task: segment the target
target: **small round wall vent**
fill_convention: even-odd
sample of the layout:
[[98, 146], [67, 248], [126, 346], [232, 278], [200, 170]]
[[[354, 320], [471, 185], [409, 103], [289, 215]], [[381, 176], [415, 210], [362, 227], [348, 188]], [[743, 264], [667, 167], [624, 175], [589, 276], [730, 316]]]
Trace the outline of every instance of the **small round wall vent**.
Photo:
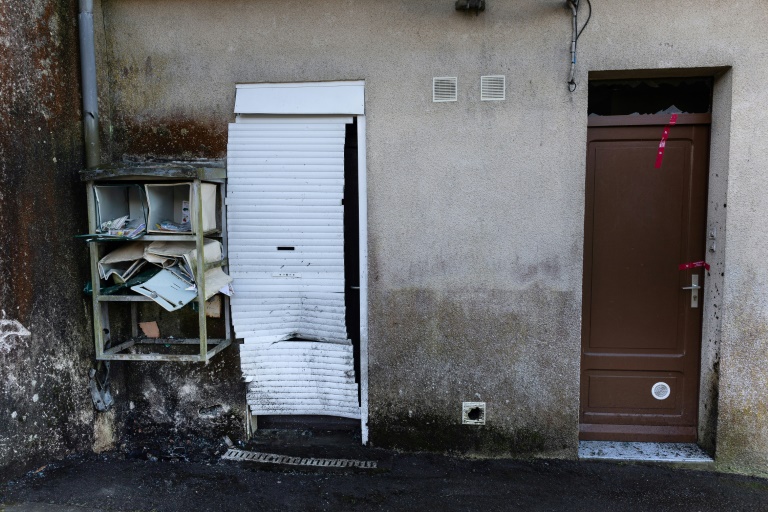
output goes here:
[[663, 382], [658, 382], [652, 386], [652, 396], [658, 400], [663, 400], [669, 397], [671, 392], [671, 388], [667, 383]]

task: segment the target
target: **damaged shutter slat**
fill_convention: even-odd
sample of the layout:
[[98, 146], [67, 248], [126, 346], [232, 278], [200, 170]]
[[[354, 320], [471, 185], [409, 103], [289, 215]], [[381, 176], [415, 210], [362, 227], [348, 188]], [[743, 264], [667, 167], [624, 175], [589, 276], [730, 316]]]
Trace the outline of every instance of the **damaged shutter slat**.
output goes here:
[[[258, 369], [260, 374], [257, 388], [271, 386], [271, 381], [280, 381], [282, 387], [290, 387], [303, 385], [309, 382], [326, 383], [330, 386], [348, 386], [347, 378], [336, 371], [328, 371], [328, 373], [333, 373], [333, 375], [321, 373], [323, 371], [317, 369], [300, 373], [291, 372], [283, 373], [270, 373], [265, 369]], [[256, 367], [251, 368], [256, 372]]]
[[[296, 313], [296, 314], [308, 316], [310, 314], [300, 302], [293, 302], [288, 299], [277, 299], [269, 303], [264, 303], [263, 300], [259, 301], [248, 301], [249, 307], [252, 311], [270, 311], [279, 305], [283, 310], [283, 314], [287, 315]], [[339, 306], [338, 308], [332, 307], [323, 308], [323, 312], [334, 313], [340, 310], [343, 317], [343, 306]], [[235, 317], [240, 321], [246, 321], [255, 317], [250, 314], [239, 314]], [[296, 298], [297, 301], [301, 299]]]
[[[344, 315], [327, 312], [310, 312], [299, 309], [284, 308], [289, 311], [284, 311], [280, 317], [274, 317], [279, 319], [282, 321], [291, 321], [295, 320], [306, 321], [319, 321], [326, 320], [339, 321], [344, 319]], [[244, 317], [237, 320], [245, 326], [257, 323], [253, 318]]]
[[[274, 363], [280, 362], [282, 370], [295, 368], [296, 369], [300, 368], [315, 369], [321, 370], [322, 369], [346, 371], [348, 367], [347, 364], [351, 361], [338, 360], [334, 359], [334, 361], [338, 361], [336, 364], [325, 361], [317, 361], [303, 360], [300, 358], [290, 360], [278, 359], [270, 359], [266, 360], [261, 363], [266, 367]], [[257, 362], [252, 363], [258, 367], [259, 363]]]
[[349, 385], [345, 376], [334, 370], [327, 373], [333, 373], [333, 375], [320, 374], [321, 370], [306, 371], [302, 373], [292, 373], [278, 372], [270, 373], [266, 370], [259, 370], [259, 377], [258, 386], [266, 386], [272, 383], [277, 383], [276, 385], [291, 387], [295, 384], [298, 385], [309, 382], [327, 383], [332, 387], [345, 387]]
[[274, 369], [273, 367], [265, 368], [260, 368], [258, 364], [254, 363], [248, 363], [250, 369], [259, 372], [259, 380], [252, 383], [258, 387], [264, 387], [272, 385], [267, 381], [273, 381], [277, 380], [283, 382], [285, 386], [293, 386], [296, 382], [301, 383], [311, 382], [315, 381], [319, 382], [323, 381], [333, 383], [339, 386], [350, 385], [346, 375], [333, 369], [321, 368], [294, 368]]
[[232, 300], [232, 318], [236, 333], [246, 342], [241, 347], [241, 366], [247, 386], [247, 400], [253, 414], [324, 414], [358, 419], [360, 413], [352, 347], [347, 335], [345, 318], [344, 235], [344, 147], [346, 126], [352, 118], [330, 117], [252, 117], [241, 115], [229, 127], [228, 158], [228, 252], [236, 293]]
[[[263, 380], [260, 375], [257, 383], [253, 383], [252, 389], [260, 389], [262, 390], [271, 388], [275, 385], [270, 381], [278, 380], [282, 383], [280, 389], [273, 390], [276, 393], [286, 393], [290, 388], [301, 387], [313, 383], [327, 383], [328, 389], [351, 389], [356, 388], [356, 385], [352, 385], [345, 379], [343, 374], [332, 368], [325, 369], [319, 368], [308, 369], [302, 373], [298, 373], [297, 368], [286, 367], [285, 371], [281, 374], [285, 376], [284, 380], [279, 373], [267, 373], [268, 368], [262, 368], [257, 364], [251, 364], [250, 369], [259, 373], [264, 372]], [[321, 371], [333, 372], [334, 375], [319, 373]]]
[[[346, 360], [351, 358], [351, 354], [346, 358], [341, 358], [331, 355], [322, 356], [302, 357], [304, 354], [287, 353], [280, 356], [266, 356], [258, 355], [244, 356], [243, 363], [252, 364], [267, 363], [275, 361], [285, 361], [286, 363], [292, 363], [298, 359], [305, 361], [315, 362], [323, 365], [316, 368], [323, 369], [330, 368], [335, 364], [340, 364], [346, 368], [346, 364], [350, 361]], [[293, 367], [289, 364], [286, 364], [285, 368]], [[303, 368], [303, 366], [294, 366], [298, 368]]]
[[[262, 401], [261, 405], [265, 405], [269, 403], [279, 406], [292, 402], [297, 402], [303, 405], [307, 405], [311, 404], [316, 405], [327, 405], [332, 402], [346, 399], [349, 393], [340, 390], [336, 393], [328, 392], [318, 396], [313, 388], [302, 389], [293, 387], [291, 391], [285, 394], [273, 394], [272, 400], [266, 400]], [[259, 400], [262, 393], [247, 393], [246, 398], [250, 400]]]
[[351, 353], [345, 357], [341, 357], [330, 355], [323, 357], [308, 357], [302, 354], [286, 354], [274, 357], [270, 355], [266, 356], [258, 353], [252, 353], [250, 354], [244, 353], [242, 362], [245, 364], [253, 364], [270, 363], [276, 361], [283, 361], [287, 364], [281, 369], [284, 370], [291, 368], [314, 368], [310, 365], [306, 367], [305, 363], [309, 363], [321, 365], [315, 368], [321, 370], [333, 369], [337, 367], [347, 369], [347, 363], [351, 362]]
[[259, 408], [252, 406], [251, 413], [255, 415], [326, 415], [342, 417], [358, 420], [360, 419], [359, 408], [355, 409], [333, 409], [323, 406], [310, 408], [292, 407], [288, 406], [284, 408], [278, 409]]
[[[279, 353], [282, 351], [291, 351], [307, 353], [314, 353], [314, 354], [327, 352], [336, 353], [352, 353], [353, 348], [350, 341], [348, 340], [341, 344], [329, 345], [328, 344], [310, 341], [298, 341], [282, 342], [269, 348], [270, 353]], [[243, 346], [241, 352], [259, 351], [263, 351], [265, 347], [251, 346]]]
[[[301, 398], [279, 397], [268, 400], [263, 400], [257, 404], [261, 408], [267, 409], [272, 408], [284, 410], [287, 406], [306, 408], [311, 407], [317, 407], [333, 409], [337, 407], [341, 410], [349, 411], [349, 408], [341, 407], [335, 404], [347, 398], [343, 394], [336, 396], [331, 396], [315, 398]], [[258, 400], [258, 396], [251, 396], [247, 399], [254, 400]]]
[[[297, 298], [276, 292], [254, 292], [254, 296], [257, 295], [265, 300], [280, 299], [281, 297], [285, 297], [291, 301], [299, 300], [302, 304], [322, 306], [327, 304], [332, 306], [334, 300], [338, 300], [340, 305], [343, 307], [344, 302], [343, 297], [337, 297], [336, 294], [319, 292], [308, 293]], [[248, 314], [248, 311], [233, 311], [233, 315], [243, 313]]]
[[[313, 318], [306, 315], [283, 315], [270, 325], [276, 326], [291, 322], [295, 326], [307, 328], [314, 328], [318, 329], [323, 322], [327, 322], [330, 325], [337, 323], [338, 318], [317, 316]], [[269, 326], [262, 323], [251, 320], [240, 320], [243, 325], [243, 332], [257, 333]], [[335, 330], [338, 334], [343, 335], [342, 330]]]

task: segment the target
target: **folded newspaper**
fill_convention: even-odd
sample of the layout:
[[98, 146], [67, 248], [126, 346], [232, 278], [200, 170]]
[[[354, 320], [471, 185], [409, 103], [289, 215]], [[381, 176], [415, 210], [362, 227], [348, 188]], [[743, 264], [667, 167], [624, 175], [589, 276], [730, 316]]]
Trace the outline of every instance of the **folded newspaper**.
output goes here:
[[121, 245], [118, 249], [112, 251], [102, 258], [98, 263], [98, 270], [101, 278], [106, 280], [112, 277], [116, 284], [122, 284], [136, 274], [147, 261], [143, 258], [146, 244], [142, 242], [134, 242]]
[[[173, 311], [185, 305], [197, 297], [197, 252], [195, 242], [156, 241], [151, 243], [137, 242], [126, 244], [111, 252], [99, 261], [98, 265], [100, 277], [105, 280], [112, 276], [116, 283], [123, 283], [132, 277], [143, 266], [148, 262], [158, 266], [163, 269], [146, 282], [131, 287], [132, 290], [151, 298], [168, 311]], [[219, 292], [232, 295], [232, 277], [226, 274], [220, 266], [216, 266], [204, 272], [203, 280], [206, 301]], [[204, 238], [203, 255], [204, 264], [220, 262], [223, 258], [223, 248], [221, 242]]]

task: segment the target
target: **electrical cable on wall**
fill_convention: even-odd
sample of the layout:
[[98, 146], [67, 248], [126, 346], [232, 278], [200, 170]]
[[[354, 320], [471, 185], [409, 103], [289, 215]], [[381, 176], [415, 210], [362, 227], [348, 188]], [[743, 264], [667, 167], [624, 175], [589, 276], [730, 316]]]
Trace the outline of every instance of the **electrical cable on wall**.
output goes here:
[[578, 13], [580, 6], [582, 0], [567, 0], [567, 4], [571, 9], [573, 14], [572, 19], [572, 30], [571, 53], [571, 62], [570, 73], [568, 82], [569, 92], [575, 92], [577, 85], [575, 81], [575, 74], [577, 47], [578, 40], [591, 19], [592, 9], [590, 0], [585, 0], [589, 9], [587, 19], [581, 29], [578, 29]]

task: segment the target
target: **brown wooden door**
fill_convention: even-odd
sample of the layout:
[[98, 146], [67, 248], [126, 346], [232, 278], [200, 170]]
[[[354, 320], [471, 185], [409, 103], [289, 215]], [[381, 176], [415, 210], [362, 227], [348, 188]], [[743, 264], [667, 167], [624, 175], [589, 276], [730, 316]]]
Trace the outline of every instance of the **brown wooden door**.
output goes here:
[[[709, 140], [709, 115], [681, 115], [671, 128], [661, 169], [654, 168], [660, 140], [669, 116], [591, 118], [588, 130], [581, 377], [580, 439], [593, 440], [692, 442], [696, 440], [704, 268], [679, 271], [678, 264], [705, 259], [706, 213]], [[683, 289], [692, 285], [692, 275], [697, 275], [701, 286], [697, 307], [692, 307], [692, 291]], [[651, 391], [657, 383], [667, 383], [670, 396], [658, 400]]]

